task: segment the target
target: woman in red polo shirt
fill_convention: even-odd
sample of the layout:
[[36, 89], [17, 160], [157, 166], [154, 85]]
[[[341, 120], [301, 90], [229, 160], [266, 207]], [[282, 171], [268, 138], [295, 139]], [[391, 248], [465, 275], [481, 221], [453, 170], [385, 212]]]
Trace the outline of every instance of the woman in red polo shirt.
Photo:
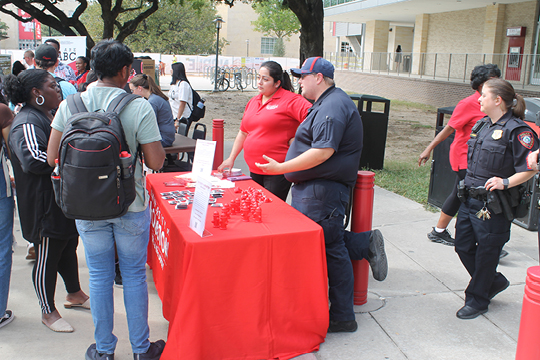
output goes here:
[[267, 61], [262, 64], [258, 76], [258, 86], [259, 94], [250, 100], [245, 109], [239, 132], [236, 138], [230, 155], [218, 168], [219, 172], [226, 168], [232, 168], [235, 160], [239, 153], [244, 149], [244, 158], [250, 170], [250, 176], [259, 184], [280, 198], [285, 201], [291, 185], [283, 175], [265, 175], [254, 163], [259, 162], [265, 162], [262, 156], [264, 154], [280, 162], [284, 161], [290, 144], [294, 138], [298, 126], [304, 119], [311, 104], [300, 95], [292, 92], [293, 88], [288, 75], [277, 62]]
[[476, 92], [458, 103], [447, 125], [434, 139], [420, 155], [418, 163], [419, 165], [425, 164], [430, 157], [431, 151], [455, 131], [456, 133], [453, 141], [450, 147], [449, 158], [452, 169], [456, 174], [456, 181], [452, 192], [448, 197], [442, 207], [440, 217], [436, 225], [431, 232], [427, 234], [428, 238], [432, 241], [451, 246], [454, 246], [454, 241], [447, 229], [448, 224], [457, 213], [461, 203], [457, 196], [457, 188], [459, 181], [465, 178], [467, 170], [467, 142], [470, 136], [472, 128], [476, 122], [486, 116], [480, 109], [480, 105], [478, 101], [484, 83], [491, 78], [495, 78], [500, 77], [501, 73], [497, 65], [493, 64], [477, 65], [470, 74], [471, 86]]

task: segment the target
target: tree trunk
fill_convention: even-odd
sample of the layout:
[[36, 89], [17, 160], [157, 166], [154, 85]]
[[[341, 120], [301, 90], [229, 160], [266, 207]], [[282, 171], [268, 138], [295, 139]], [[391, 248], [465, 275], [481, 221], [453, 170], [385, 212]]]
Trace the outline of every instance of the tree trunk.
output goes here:
[[323, 56], [324, 26], [323, 20], [324, 18], [324, 9], [322, 0], [287, 0], [287, 4], [298, 18], [301, 24], [300, 37], [300, 65], [306, 59], [313, 56]]

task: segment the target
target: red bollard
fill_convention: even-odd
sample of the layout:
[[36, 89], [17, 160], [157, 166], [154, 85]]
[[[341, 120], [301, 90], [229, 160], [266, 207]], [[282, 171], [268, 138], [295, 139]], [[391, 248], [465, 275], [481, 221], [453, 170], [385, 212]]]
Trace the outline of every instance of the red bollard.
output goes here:
[[540, 347], [538, 343], [540, 339], [538, 331], [538, 324], [540, 324], [540, 265], [528, 268], [522, 308], [516, 355], [516, 360], [540, 360]]
[[212, 138], [216, 143], [215, 155], [213, 165], [213, 170], [216, 170], [220, 164], [224, 161], [224, 119], [213, 119], [212, 124], [213, 122]]
[[[374, 196], [374, 181], [375, 173], [370, 171], [358, 171], [357, 180], [354, 190], [351, 220], [351, 230], [354, 232], [363, 232], [372, 230], [372, 224]], [[365, 259], [352, 261], [354, 277], [354, 305], [364, 305], [367, 301], [367, 293], [369, 278], [369, 262]]]

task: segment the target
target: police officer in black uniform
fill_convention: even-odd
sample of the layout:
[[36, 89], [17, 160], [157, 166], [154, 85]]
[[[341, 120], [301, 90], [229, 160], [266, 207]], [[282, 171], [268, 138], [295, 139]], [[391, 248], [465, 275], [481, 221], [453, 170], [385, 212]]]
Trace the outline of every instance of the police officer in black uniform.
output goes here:
[[459, 192], [460, 198], [463, 202], [458, 213], [456, 228], [455, 250], [471, 277], [469, 284], [465, 291], [465, 304], [455, 315], [461, 319], [472, 319], [486, 312], [491, 299], [509, 286], [509, 282], [497, 269], [500, 252], [505, 243], [509, 240], [511, 222], [515, 208], [521, 199], [517, 186], [529, 180], [535, 173], [527, 164], [527, 156], [538, 148], [538, 137], [524, 121], [525, 103], [522, 97], [516, 94], [511, 84], [501, 79], [491, 79], [484, 84], [480, 99], [481, 111], [489, 115], [474, 125], [468, 145], [468, 163], [467, 174]]

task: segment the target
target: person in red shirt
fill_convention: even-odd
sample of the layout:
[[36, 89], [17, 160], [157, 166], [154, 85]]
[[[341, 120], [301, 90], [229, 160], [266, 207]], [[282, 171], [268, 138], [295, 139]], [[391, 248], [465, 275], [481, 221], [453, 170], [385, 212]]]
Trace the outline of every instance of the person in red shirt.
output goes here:
[[431, 241], [440, 243], [454, 247], [454, 239], [448, 231], [447, 226], [456, 214], [461, 204], [457, 196], [457, 188], [459, 181], [465, 178], [467, 170], [467, 142], [470, 136], [471, 130], [475, 123], [486, 116], [480, 109], [480, 105], [478, 101], [484, 83], [491, 78], [497, 78], [501, 76], [501, 72], [495, 63], [476, 66], [473, 70], [470, 77], [472, 89], [477, 91], [475, 93], [460, 101], [455, 108], [449, 122], [420, 155], [418, 163], [420, 166], [429, 160], [431, 152], [438, 144], [442, 142], [455, 131], [455, 137], [450, 147], [449, 158], [452, 169], [456, 174], [456, 181], [452, 192], [448, 197], [443, 205], [439, 219], [436, 226], [427, 236]]
[[77, 73], [76, 77], [77, 85], [77, 90], [80, 91], [80, 89], [81, 85], [85, 83], [87, 78], [87, 76], [90, 70], [90, 62], [88, 58], [83, 56], [79, 56], [76, 60], [76, 65]]
[[239, 132], [236, 138], [230, 155], [218, 168], [219, 172], [226, 168], [232, 168], [236, 158], [243, 148], [245, 161], [249, 167], [252, 179], [280, 198], [285, 201], [291, 185], [283, 175], [266, 175], [254, 163], [259, 162], [264, 162], [263, 154], [271, 157], [280, 163], [284, 161], [290, 144], [294, 138], [298, 126], [305, 118], [312, 104], [300, 95], [292, 92], [293, 88], [288, 75], [277, 62], [267, 61], [262, 64], [258, 76], [258, 86], [259, 94], [250, 100], [245, 109]]

